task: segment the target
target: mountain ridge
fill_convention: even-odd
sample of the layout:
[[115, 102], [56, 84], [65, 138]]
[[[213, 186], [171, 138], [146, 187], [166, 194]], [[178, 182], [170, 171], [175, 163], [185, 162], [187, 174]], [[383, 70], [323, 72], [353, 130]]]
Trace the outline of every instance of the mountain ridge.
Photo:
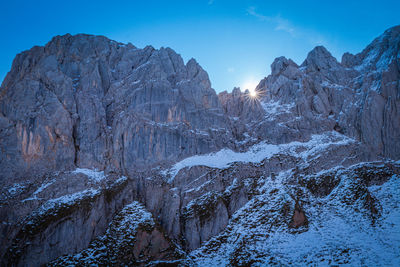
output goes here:
[[[390, 196], [398, 188], [400, 148], [400, 25], [388, 30], [357, 55], [344, 54], [340, 63], [323, 47], [315, 47], [300, 66], [283, 56], [275, 59], [271, 66], [271, 73], [258, 83], [256, 98], [236, 87], [231, 93], [224, 92], [216, 94], [204, 69], [193, 58], [184, 64], [183, 59], [170, 48], [155, 49], [149, 45], [142, 49], [129, 44], [122, 44], [103, 37], [82, 34], [57, 36], [43, 47], [35, 47], [18, 55], [0, 88], [0, 221], [0, 232], [7, 233], [0, 243], [0, 253], [3, 265], [46, 264], [150, 264], [167, 263], [185, 265], [211, 264], [210, 259], [220, 265], [341, 263], [358, 264], [363, 262], [376, 263], [377, 259], [390, 264], [398, 263], [398, 233], [394, 231], [399, 212], [395, 206], [399, 199]], [[343, 237], [358, 229], [348, 215], [359, 218], [361, 230], [360, 239], [377, 243], [383, 256], [361, 252], [375, 247], [354, 242], [344, 242], [347, 247], [340, 247], [341, 240], [325, 228], [333, 226], [318, 213], [330, 215], [339, 210], [336, 220], [347, 227], [337, 236]], [[321, 242], [321, 248], [312, 245], [313, 257], [303, 257], [308, 251], [292, 252], [302, 238]], [[151, 225], [119, 227], [119, 223], [142, 215], [152, 221]], [[393, 235], [392, 245], [379, 241], [386, 235]], [[155, 244], [168, 249], [167, 254], [148, 245]], [[270, 241], [276, 242], [279, 251], [267, 245]], [[286, 257], [284, 246], [291, 248]], [[259, 236], [264, 229], [267, 235]]]

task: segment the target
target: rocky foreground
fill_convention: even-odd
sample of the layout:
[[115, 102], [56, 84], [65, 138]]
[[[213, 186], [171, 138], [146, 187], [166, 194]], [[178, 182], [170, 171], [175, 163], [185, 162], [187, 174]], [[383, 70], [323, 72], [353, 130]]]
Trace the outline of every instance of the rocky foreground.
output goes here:
[[400, 25], [386, 31], [358, 54], [344, 54], [340, 63], [323, 47], [314, 48], [301, 65], [283, 57], [277, 58], [271, 66], [272, 74], [259, 82], [256, 100], [236, 87], [231, 93], [224, 92], [217, 95], [212, 88], [207, 74], [193, 58], [186, 63], [170, 48], [155, 49], [150, 46], [140, 49], [132, 45], [115, 42], [101, 36], [81, 35], [56, 36], [43, 47], [35, 47], [18, 55], [0, 88], [0, 257], [3, 266], [50, 265], [146, 265], [219, 266], [335, 264], [400, 266]]

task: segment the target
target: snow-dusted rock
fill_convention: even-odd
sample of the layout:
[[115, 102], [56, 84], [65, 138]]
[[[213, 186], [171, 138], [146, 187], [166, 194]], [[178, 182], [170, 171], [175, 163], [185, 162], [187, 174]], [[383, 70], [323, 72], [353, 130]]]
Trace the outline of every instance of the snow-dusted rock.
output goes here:
[[[140, 49], [130, 44], [121, 44], [100, 36], [82, 35], [57, 36], [44, 47], [35, 47], [18, 55], [0, 90], [0, 232], [5, 233], [0, 242], [0, 257], [4, 265], [44, 264], [51, 261], [55, 264], [155, 264], [159, 263], [196, 265], [337, 264], [398, 265], [398, 188], [399, 164], [400, 150], [400, 119], [399, 54], [400, 26], [388, 30], [357, 55], [345, 54], [340, 63], [323, 47], [315, 47], [300, 66], [285, 57], [276, 58], [271, 67], [272, 73], [258, 83], [256, 98], [238, 88], [216, 95], [206, 73], [194, 59], [185, 62], [170, 48], [155, 49], [150, 46]], [[362, 229], [360, 233], [349, 239], [349, 235]], [[382, 236], [390, 236], [390, 241], [383, 242]]]
[[[398, 265], [400, 261], [398, 254], [400, 235], [396, 228], [400, 222], [398, 202], [399, 202], [399, 165], [391, 163], [387, 164], [368, 163], [359, 164], [346, 168], [341, 167], [330, 169], [314, 174], [307, 174], [288, 172], [281, 172], [277, 176], [264, 179], [257, 195], [233, 215], [227, 227], [219, 234], [191, 253], [189, 258], [194, 266], [267, 265], [308, 265], [341, 264], [358, 265], [362, 264], [373, 265]], [[295, 229], [291, 228], [291, 218], [300, 205], [309, 222]], [[332, 181], [326, 184], [327, 178]], [[323, 195], [316, 192], [324, 191]], [[294, 183], [293, 179], [301, 183]]]
[[166, 262], [181, 257], [181, 253], [156, 225], [151, 213], [150, 213], [139, 203], [135, 201], [125, 206], [112, 220], [103, 236], [98, 237], [90, 243], [88, 248], [74, 255], [63, 256], [50, 263], [49, 266], [72, 265], [114, 265], [133, 265], [137, 266], [145, 264], [152, 261], [159, 263]]

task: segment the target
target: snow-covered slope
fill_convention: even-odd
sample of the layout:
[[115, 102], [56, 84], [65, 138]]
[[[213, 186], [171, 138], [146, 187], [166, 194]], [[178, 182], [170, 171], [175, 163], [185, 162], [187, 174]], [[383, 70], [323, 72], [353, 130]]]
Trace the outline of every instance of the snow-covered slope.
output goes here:
[[[326, 265], [347, 264], [353, 266], [365, 265], [370, 266], [398, 266], [400, 262], [400, 184], [399, 165], [366, 163], [344, 168], [335, 168], [312, 175], [298, 176], [296, 182], [293, 170], [282, 172], [275, 178], [269, 177], [257, 181], [260, 185], [257, 195], [233, 215], [224, 231], [190, 254], [191, 263], [197, 266], [238, 266], [293, 265]], [[291, 228], [290, 224], [297, 209], [305, 213], [306, 221], [297, 228]], [[330, 178], [335, 185], [331, 187], [321, 184], [314, 189], [311, 185], [317, 181], [323, 183]], [[321, 195], [312, 190], [329, 190], [328, 194]]]

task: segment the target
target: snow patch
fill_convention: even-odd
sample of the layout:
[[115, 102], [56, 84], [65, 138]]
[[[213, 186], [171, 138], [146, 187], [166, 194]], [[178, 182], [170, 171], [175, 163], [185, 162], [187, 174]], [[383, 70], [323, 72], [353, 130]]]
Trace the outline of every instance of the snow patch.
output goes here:
[[32, 197], [27, 198], [21, 201], [22, 202], [37, 200], [41, 199], [37, 197], [37, 194], [41, 193], [44, 190], [51, 185], [57, 180], [54, 179], [50, 181], [50, 182], [42, 184], [33, 194]]
[[[302, 143], [297, 141], [285, 144], [275, 145], [262, 142], [252, 146], [247, 152], [236, 152], [229, 149], [223, 149], [217, 152], [203, 155], [196, 155], [185, 159], [177, 163], [170, 168], [161, 172], [164, 176], [170, 176], [169, 181], [171, 183], [180, 170], [188, 167], [199, 166], [206, 166], [212, 168], [216, 168], [223, 169], [228, 167], [235, 162], [250, 163], [259, 163], [265, 159], [268, 159], [277, 154], [284, 153], [306, 160], [318, 153], [322, 152], [332, 145], [345, 145], [356, 141], [334, 131], [319, 135], [313, 135], [311, 139], [307, 142]], [[299, 153], [299, 149], [303, 149], [303, 151]]]
[[265, 112], [265, 118], [270, 121], [273, 120], [274, 120], [275, 117], [281, 114], [287, 114], [291, 113], [291, 109], [295, 107], [295, 105], [294, 103], [288, 104], [282, 104], [278, 101], [271, 101], [269, 102], [261, 102], [261, 105]]
[[[153, 219], [152, 215], [150, 212], [146, 211], [145, 207], [140, 203], [136, 201], [135, 201], [130, 204], [125, 206], [121, 212], [119, 213], [124, 214], [124, 215], [120, 221], [119, 222], [120, 227], [123, 228], [126, 226], [129, 226], [130, 230], [136, 230], [139, 225], [144, 223], [148, 223], [152, 225], [156, 224], [155, 223]], [[121, 229], [119, 230], [123, 230], [125, 229]]]
[[20, 184], [16, 183], [14, 184], [9, 188], [8, 189], [8, 193], [12, 196], [17, 194], [21, 192], [22, 192], [25, 187], [23, 184]]
[[55, 182], [55, 179], [54, 179], [49, 182], [41, 185], [33, 194], [34, 195], [36, 195], [40, 193], [49, 186]]
[[76, 170], [71, 173], [78, 174], [78, 173], [86, 175], [87, 177], [96, 182], [99, 182], [106, 178], [104, 171], [100, 171], [83, 168], [77, 168]]
[[116, 180], [115, 180], [114, 184], [120, 184], [126, 181], [127, 179], [127, 177], [125, 176], [121, 176], [121, 177]]
[[78, 201], [84, 199], [84, 198], [93, 197], [98, 194], [100, 193], [100, 191], [95, 189], [89, 189], [82, 191], [71, 194], [65, 195], [58, 198], [53, 199], [49, 200], [42, 205], [37, 211], [35, 215], [43, 215], [48, 211], [64, 205], [68, 205], [66, 206], [72, 205]]

